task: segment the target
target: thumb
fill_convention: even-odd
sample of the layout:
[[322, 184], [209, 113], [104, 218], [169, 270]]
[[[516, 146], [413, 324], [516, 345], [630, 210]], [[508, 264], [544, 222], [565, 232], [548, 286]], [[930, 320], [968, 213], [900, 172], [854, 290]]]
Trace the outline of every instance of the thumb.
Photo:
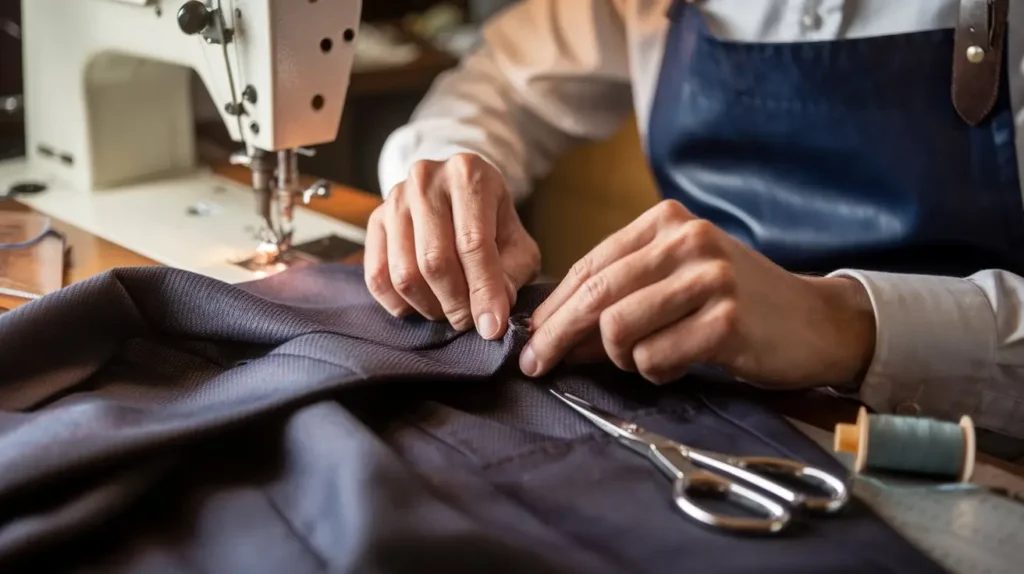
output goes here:
[[506, 294], [508, 298], [510, 309], [516, 306], [518, 294], [518, 288], [512, 278], [506, 274], [505, 279], [505, 284]]
[[524, 230], [501, 248], [501, 264], [506, 276], [506, 287], [509, 291], [509, 296], [510, 305], [514, 305], [516, 301], [516, 296], [519, 290], [536, 279], [540, 271], [540, 254], [536, 243]]

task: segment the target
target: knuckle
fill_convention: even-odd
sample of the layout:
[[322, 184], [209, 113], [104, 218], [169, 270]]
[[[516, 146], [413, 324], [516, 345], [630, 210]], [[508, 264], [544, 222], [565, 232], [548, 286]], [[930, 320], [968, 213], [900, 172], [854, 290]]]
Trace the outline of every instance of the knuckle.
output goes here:
[[402, 295], [408, 295], [416, 292], [422, 279], [419, 272], [416, 267], [408, 265], [401, 265], [391, 272], [391, 278], [395, 289]]
[[659, 220], [667, 222], [677, 222], [687, 219], [688, 213], [684, 206], [678, 200], [667, 199], [661, 201], [653, 208]]
[[382, 222], [386, 227], [395, 225], [400, 221], [402, 216], [407, 213], [409, 209], [404, 193], [389, 197], [381, 207], [383, 210], [380, 217]]
[[586, 280], [581, 287], [580, 291], [582, 296], [582, 307], [584, 311], [590, 312], [600, 310], [604, 305], [609, 289], [607, 280], [602, 275], [598, 274]]
[[622, 320], [618, 313], [611, 311], [606, 311], [601, 314], [599, 321], [599, 328], [606, 344], [616, 350], [621, 352], [628, 343], [627, 333]]
[[446, 251], [437, 247], [427, 248], [420, 256], [418, 263], [423, 276], [429, 279], [444, 277], [451, 269], [452, 263], [452, 259]]
[[422, 193], [428, 186], [436, 166], [436, 162], [426, 160], [422, 160], [413, 164], [409, 171], [409, 175], [407, 180], [413, 191]]
[[469, 174], [472, 169], [477, 165], [478, 158], [474, 154], [464, 153], [460, 153], [453, 156], [447, 161], [447, 165], [461, 174]]
[[384, 295], [388, 292], [390, 284], [390, 277], [387, 268], [382, 266], [366, 269], [364, 278], [368, 289], [373, 295], [378, 296]]
[[704, 250], [716, 244], [717, 240], [717, 228], [709, 221], [702, 219], [698, 219], [687, 222], [685, 225], [689, 243], [696, 248]]
[[404, 193], [405, 187], [405, 182], [401, 182], [396, 184], [391, 188], [386, 196], [385, 202], [395, 202], [400, 201]]
[[602, 314], [599, 323], [603, 346], [612, 362], [621, 369], [627, 371], [634, 371], [636, 367], [632, 359], [633, 351], [630, 346], [632, 343], [628, 338], [627, 332], [618, 316], [607, 312]]
[[467, 327], [473, 325], [473, 317], [468, 307], [461, 304], [455, 306], [444, 310], [445, 315], [452, 326], [458, 327]]
[[478, 280], [469, 286], [469, 298], [478, 302], [481, 300], [490, 300], [496, 297], [498, 293], [505, 293], [504, 287], [497, 289], [494, 288], [494, 284], [488, 280]]
[[511, 236], [511, 238], [505, 238], [500, 242], [502, 246], [502, 250], [514, 250], [530, 263], [539, 265], [541, 254], [539, 246], [535, 239], [521, 227], [521, 223], [515, 222], [518, 228]]
[[739, 316], [738, 306], [735, 301], [731, 300], [720, 302], [714, 321], [714, 330], [720, 339], [727, 337], [736, 330], [738, 326]]
[[655, 248], [658, 249], [657, 258], [660, 260], [673, 260], [679, 255], [686, 252], [689, 248], [689, 237], [684, 228], [678, 228], [669, 233], [660, 243], [660, 246]]
[[540, 263], [542, 256], [539, 245], [533, 238], [527, 235], [525, 240], [522, 243], [524, 252], [535, 268], [534, 270], [538, 272], [540, 271]]
[[621, 345], [624, 341], [624, 334], [623, 323], [619, 314], [611, 308], [602, 312], [599, 318], [599, 328], [603, 339], [607, 342], [617, 346]]
[[464, 194], [471, 195], [475, 195], [480, 194], [483, 190], [482, 186], [478, 185], [481, 178], [481, 160], [477, 155], [466, 153], [461, 153], [453, 156], [445, 163], [450, 177], [461, 185], [461, 190]]
[[[384, 204], [381, 204], [372, 211], [368, 219], [367, 234], [376, 233], [376, 228], [382, 221], [384, 209]], [[390, 199], [391, 195], [388, 196]]]
[[714, 260], [704, 266], [701, 272], [704, 280], [708, 287], [717, 292], [732, 292], [736, 282], [735, 271], [732, 265], [726, 261], [722, 260]]
[[569, 275], [577, 284], [581, 284], [589, 278], [590, 274], [591, 265], [589, 256], [585, 256], [572, 265], [569, 271]]
[[657, 384], [662, 382], [662, 372], [654, 355], [647, 346], [639, 345], [633, 351], [633, 359], [638, 373], [645, 379], [653, 383]]
[[478, 228], [474, 227], [467, 227], [459, 231], [456, 237], [456, 246], [459, 252], [465, 256], [473, 256], [480, 255], [487, 246], [488, 239], [486, 234]]

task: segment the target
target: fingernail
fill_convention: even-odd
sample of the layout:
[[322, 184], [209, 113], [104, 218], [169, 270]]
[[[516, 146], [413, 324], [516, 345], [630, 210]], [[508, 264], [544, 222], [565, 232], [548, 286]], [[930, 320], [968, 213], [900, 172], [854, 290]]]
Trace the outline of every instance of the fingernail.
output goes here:
[[484, 313], [478, 318], [477, 327], [479, 334], [486, 339], [490, 339], [497, 334], [499, 327], [498, 322], [494, 314], [490, 313]]
[[535, 354], [531, 348], [528, 345], [521, 353], [519, 361], [520, 368], [524, 375], [534, 377], [538, 369], [537, 361]]

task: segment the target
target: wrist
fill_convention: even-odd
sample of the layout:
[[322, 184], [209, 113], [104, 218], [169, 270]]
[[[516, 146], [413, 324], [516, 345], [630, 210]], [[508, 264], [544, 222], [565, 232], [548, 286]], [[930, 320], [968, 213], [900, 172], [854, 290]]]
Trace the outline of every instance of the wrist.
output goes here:
[[809, 278], [818, 293], [823, 306], [823, 320], [820, 326], [823, 341], [827, 341], [828, 349], [823, 384], [845, 391], [854, 392], [858, 389], [873, 361], [876, 341], [876, 319], [874, 309], [866, 289], [858, 280], [846, 277], [826, 277], [822, 278]]

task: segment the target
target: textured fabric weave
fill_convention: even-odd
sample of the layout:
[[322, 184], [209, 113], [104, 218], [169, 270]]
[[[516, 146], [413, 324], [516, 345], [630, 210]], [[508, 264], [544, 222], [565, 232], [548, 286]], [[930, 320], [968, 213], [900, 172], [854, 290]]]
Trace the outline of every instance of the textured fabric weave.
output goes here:
[[155, 268], [116, 270], [0, 316], [0, 572], [214, 572], [218, 573], [445, 572], [933, 572], [937, 567], [859, 504], [837, 518], [806, 521], [782, 538], [739, 537], [701, 527], [673, 508], [668, 482], [648, 462], [613, 442], [546, 391], [551, 384], [695, 446], [739, 454], [786, 455], [841, 472], [834, 460], [779, 417], [741, 396], [752, 391], [690, 378], [660, 389], [606, 367], [560, 370], [539, 383], [517, 376], [514, 358], [527, 336], [521, 320], [548, 292], [547, 286], [524, 289], [506, 338], [493, 343], [423, 320], [391, 318], [368, 296], [358, 267], [328, 266], [291, 271], [259, 282], [234, 287], [186, 272]]

